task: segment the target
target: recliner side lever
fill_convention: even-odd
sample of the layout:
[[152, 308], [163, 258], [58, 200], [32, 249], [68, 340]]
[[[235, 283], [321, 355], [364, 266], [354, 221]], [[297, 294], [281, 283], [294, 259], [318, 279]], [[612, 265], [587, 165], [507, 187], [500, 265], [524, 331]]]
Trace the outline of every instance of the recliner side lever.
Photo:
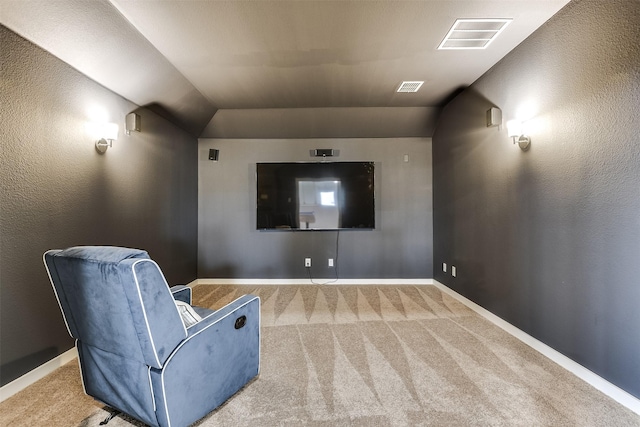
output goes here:
[[239, 329], [245, 326], [246, 322], [246, 316], [243, 315], [236, 319], [234, 327], [236, 328], [234, 329]]

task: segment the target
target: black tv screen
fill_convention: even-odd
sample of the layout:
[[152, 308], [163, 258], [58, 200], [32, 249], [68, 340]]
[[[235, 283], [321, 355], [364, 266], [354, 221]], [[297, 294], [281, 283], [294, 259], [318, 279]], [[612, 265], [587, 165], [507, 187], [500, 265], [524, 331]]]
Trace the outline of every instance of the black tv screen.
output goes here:
[[304, 230], [375, 229], [374, 170], [374, 162], [292, 162], [287, 163], [257, 163], [257, 230]]

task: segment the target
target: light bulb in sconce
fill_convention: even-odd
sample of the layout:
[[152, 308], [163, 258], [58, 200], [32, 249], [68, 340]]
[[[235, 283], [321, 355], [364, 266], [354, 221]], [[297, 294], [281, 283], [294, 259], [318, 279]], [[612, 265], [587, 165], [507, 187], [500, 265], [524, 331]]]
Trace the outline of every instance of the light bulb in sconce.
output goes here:
[[522, 134], [521, 129], [522, 131], [522, 125], [520, 121], [516, 120], [511, 120], [507, 122], [507, 127], [508, 135], [509, 137], [514, 138], [514, 144], [515, 142], [515, 138], [520, 136]]
[[530, 148], [531, 138], [523, 134], [523, 129], [522, 122], [518, 120], [511, 120], [507, 122], [507, 126], [508, 136], [513, 139], [513, 144], [518, 143], [519, 147], [524, 151], [526, 151]]
[[107, 148], [112, 147], [112, 142], [118, 138], [119, 126], [115, 123], [100, 123], [98, 124], [94, 123], [90, 125], [94, 134], [94, 138], [98, 138], [95, 143], [95, 147], [99, 154], [103, 154], [106, 152]]

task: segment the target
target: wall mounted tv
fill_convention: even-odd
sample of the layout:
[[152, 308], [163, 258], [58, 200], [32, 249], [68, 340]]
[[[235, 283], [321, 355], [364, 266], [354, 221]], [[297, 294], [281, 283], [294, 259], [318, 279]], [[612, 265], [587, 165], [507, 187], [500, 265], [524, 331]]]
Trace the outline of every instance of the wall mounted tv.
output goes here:
[[257, 230], [328, 230], [351, 229], [368, 230], [375, 229], [374, 162], [290, 162], [286, 163], [257, 163]]

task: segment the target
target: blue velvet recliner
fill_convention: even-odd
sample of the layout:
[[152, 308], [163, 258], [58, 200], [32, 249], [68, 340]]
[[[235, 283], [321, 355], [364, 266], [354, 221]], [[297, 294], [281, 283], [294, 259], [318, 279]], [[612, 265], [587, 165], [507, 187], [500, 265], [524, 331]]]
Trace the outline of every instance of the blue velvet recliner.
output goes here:
[[63, 250], [50, 250], [44, 254], [44, 261], [70, 335], [75, 338], [85, 392], [101, 402], [152, 426], [186, 426], [200, 419], [224, 402], [258, 374], [260, 351], [260, 304], [258, 296], [245, 295], [217, 311], [194, 307], [201, 320], [189, 327], [185, 326], [175, 300], [191, 303], [191, 289], [185, 286], [169, 287], [158, 265], [142, 250], [113, 247], [74, 247]]

